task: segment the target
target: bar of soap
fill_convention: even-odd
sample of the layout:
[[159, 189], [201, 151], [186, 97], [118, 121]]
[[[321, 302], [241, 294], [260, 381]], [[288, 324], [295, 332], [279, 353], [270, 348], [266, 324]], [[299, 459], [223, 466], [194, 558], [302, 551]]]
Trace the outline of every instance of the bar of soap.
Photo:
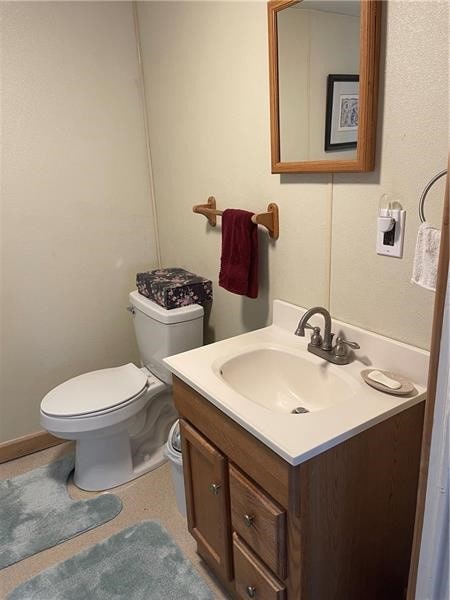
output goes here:
[[398, 389], [402, 387], [401, 383], [387, 376], [379, 370], [375, 370], [367, 374], [367, 378], [368, 378], [390, 389]]

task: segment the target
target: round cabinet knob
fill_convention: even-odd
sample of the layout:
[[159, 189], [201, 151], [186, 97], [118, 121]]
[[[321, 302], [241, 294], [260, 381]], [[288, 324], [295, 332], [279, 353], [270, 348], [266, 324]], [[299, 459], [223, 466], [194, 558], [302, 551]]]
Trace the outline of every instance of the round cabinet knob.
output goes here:
[[254, 523], [254, 516], [253, 516], [246, 514], [244, 516], [244, 521], [246, 526], [248, 527], [252, 527]]
[[256, 598], [256, 590], [255, 586], [247, 586], [246, 590], [248, 597], [252, 598]]
[[221, 486], [222, 485], [218, 484], [212, 483], [214, 484], [210, 484], [209, 488], [212, 493], [217, 496], [219, 493]]

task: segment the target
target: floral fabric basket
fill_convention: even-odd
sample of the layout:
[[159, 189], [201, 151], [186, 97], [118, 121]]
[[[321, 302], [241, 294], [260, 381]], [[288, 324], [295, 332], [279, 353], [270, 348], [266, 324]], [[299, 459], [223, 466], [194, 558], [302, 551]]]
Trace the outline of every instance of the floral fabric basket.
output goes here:
[[136, 278], [137, 289], [139, 293], [167, 309], [173, 309], [192, 304], [199, 304], [203, 306], [208, 303], [212, 302], [212, 281], [180, 268], [173, 267], [137, 273]]

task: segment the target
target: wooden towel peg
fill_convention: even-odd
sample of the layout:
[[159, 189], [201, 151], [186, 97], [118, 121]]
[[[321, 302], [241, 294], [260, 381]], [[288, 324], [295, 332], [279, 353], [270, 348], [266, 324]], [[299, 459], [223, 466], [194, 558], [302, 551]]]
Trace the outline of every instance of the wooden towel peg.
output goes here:
[[217, 223], [216, 215], [222, 216], [223, 212], [224, 211], [216, 210], [216, 201], [214, 196], [210, 196], [206, 204], [193, 205], [193, 212], [195, 213], [202, 214], [207, 217], [210, 226], [215, 227]]
[[[277, 204], [273, 203], [270, 203], [267, 208], [267, 212], [254, 214], [252, 217], [252, 222], [263, 226], [267, 228], [271, 239], [278, 239], [279, 235], [279, 213]], [[223, 211], [216, 209], [216, 201], [214, 196], [209, 196], [207, 204], [193, 205], [193, 212], [199, 214], [205, 215], [211, 227], [215, 227], [217, 223], [217, 216], [223, 216]]]
[[270, 203], [267, 208], [267, 212], [263, 213], [258, 213], [252, 216], [252, 220], [254, 223], [259, 224], [267, 228], [269, 232], [269, 237], [272, 239], [277, 240], [279, 236], [279, 213], [277, 204], [273, 203]]

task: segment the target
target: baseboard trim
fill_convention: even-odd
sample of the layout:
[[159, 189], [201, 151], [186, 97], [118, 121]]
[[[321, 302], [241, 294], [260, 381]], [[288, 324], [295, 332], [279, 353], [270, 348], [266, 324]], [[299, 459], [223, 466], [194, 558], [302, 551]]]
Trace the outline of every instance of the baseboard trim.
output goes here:
[[0, 464], [50, 447], [64, 443], [65, 440], [56, 437], [44, 431], [41, 431], [0, 443]]

